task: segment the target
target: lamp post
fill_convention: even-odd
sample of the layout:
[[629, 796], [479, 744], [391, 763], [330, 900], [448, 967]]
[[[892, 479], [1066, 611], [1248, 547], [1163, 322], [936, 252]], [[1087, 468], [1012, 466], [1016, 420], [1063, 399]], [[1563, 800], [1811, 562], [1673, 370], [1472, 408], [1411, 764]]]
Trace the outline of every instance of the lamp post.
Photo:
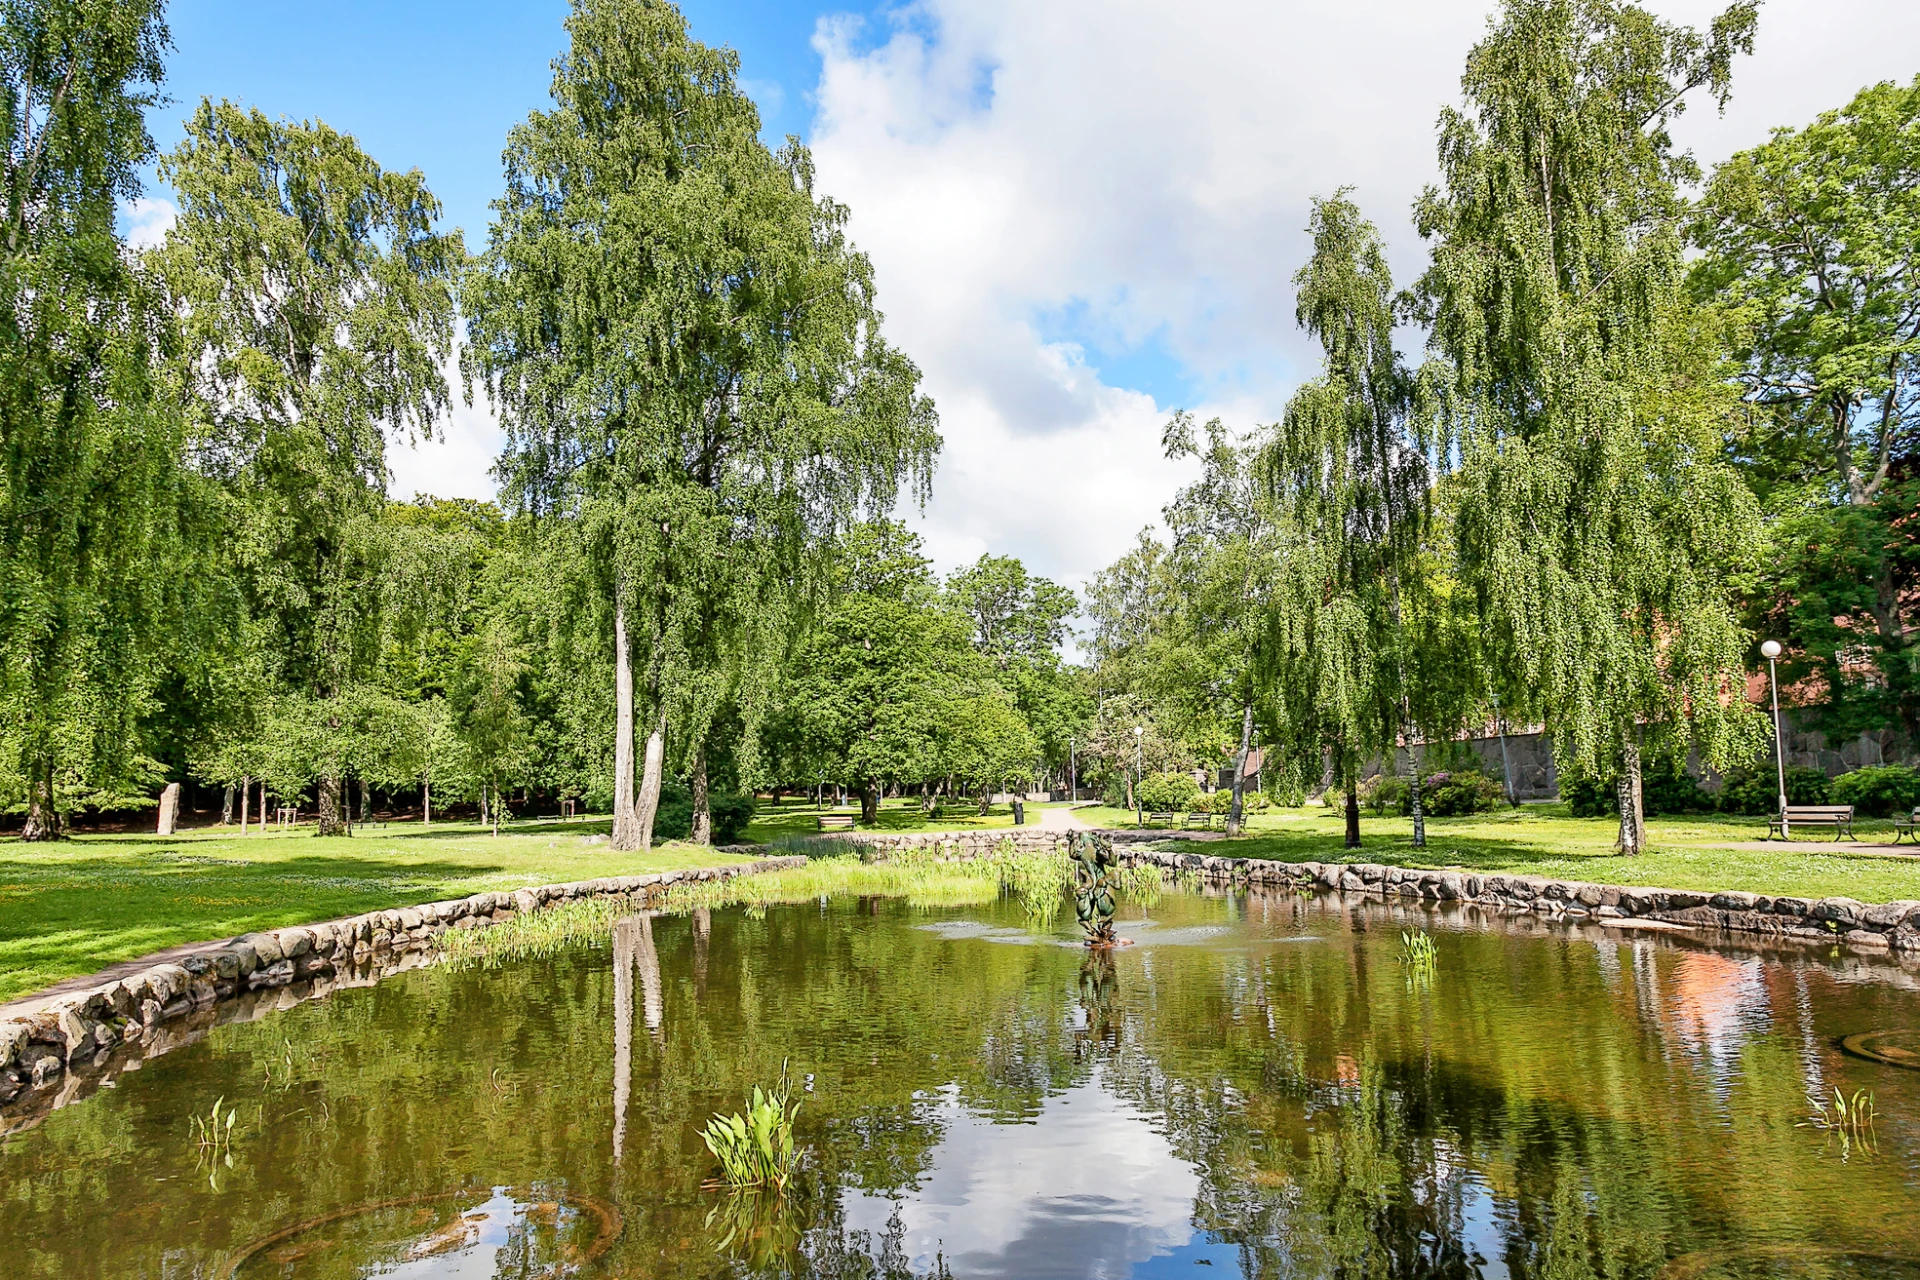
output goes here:
[[1787, 817], [1787, 797], [1784, 778], [1784, 750], [1780, 716], [1775, 662], [1783, 651], [1782, 645], [1777, 641], [1769, 639], [1761, 644], [1761, 653], [1767, 658], [1769, 665], [1769, 681], [1775, 734], [1776, 764], [1781, 828], [1783, 839], [1790, 839]]
[[1143, 777], [1143, 726], [1135, 726], [1134, 731], [1136, 738], [1136, 778], [1134, 790], [1134, 798], [1136, 802], [1136, 826], [1143, 826], [1143, 802], [1140, 793], [1140, 788]]
[[1068, 799], [1069, 803], [1077, 801], [1077, 747], [1075, 739], [1070, 735], [1070, 759], [1069, 794]]

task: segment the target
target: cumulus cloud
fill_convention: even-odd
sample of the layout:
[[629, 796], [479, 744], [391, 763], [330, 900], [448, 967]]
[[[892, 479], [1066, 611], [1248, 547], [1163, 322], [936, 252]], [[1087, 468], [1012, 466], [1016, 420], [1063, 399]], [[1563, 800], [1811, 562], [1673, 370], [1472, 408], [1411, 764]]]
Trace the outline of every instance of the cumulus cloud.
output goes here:
[[454, 408], [437, 426], [435, 439], [390, 443], [387, 455], [390, 477], [388, 492], [395, 498], [404, 500], [423, 494], [446, 498], [456, 497], [494, 499], [497, 488], [489, 471], [505, 444], [505, 435], [478, 388], [472, 407], [461, 402], [457, 356], [448, 362], [445, 373], [455, 393]]
[[178, 207], [164, 198], [143, 196], [135, 199], [125, 206], [123, 214], [127, 227], [127, 239], [130, 246], [137, 250], [145, 250], [159, 245], [173, 226], [178, 216]]
[[[1291, 276], [1306, 256], [1309, 200], [1347, 185], [1386, 236], [1398, 278], [1411, 281], [1425, 258], [1409, 221], [1412, 200], [1435, 177], [1434, 124], [1441, 104], [1455, 100], [1465, 51], [1485, 31], [1488, 6], [1403, 0], [1194, 0], [1178, 6], [1144, 0], [920, 0], [869, 25], [848, 17], [822, 19], [814, 42], [824, 61], [812, 139], [822, 187], [853, 208], [853, 235], [874, 259], [892, 337], [922, 364], [948, 440], [923, 528], [931, 551], [948, 567], [988, 549], [1022, 555], [1035, 570], [1074, 583], [1115, 558], [1188, 474], [1159, 457], [1158, 427], [1179, 406], [1247, 427], [1277, 417], [1288, 393], [1315, 370], [1317, 355], [1294, 327]], [[1913, 73], [1895, 63], [1920, 42], [1920, 7], [1886, 0], [1778, 0], [1763, 10], [1759, 55], [1739, 66], [1734, 105], [1722, 119], [1705, 103], [1686, 118], [1679, 136], [1710, 162], [1843, 100], [1867, 80]], [[1659, 5], [1666, 16], [1703, 24], [1718, 0]]]

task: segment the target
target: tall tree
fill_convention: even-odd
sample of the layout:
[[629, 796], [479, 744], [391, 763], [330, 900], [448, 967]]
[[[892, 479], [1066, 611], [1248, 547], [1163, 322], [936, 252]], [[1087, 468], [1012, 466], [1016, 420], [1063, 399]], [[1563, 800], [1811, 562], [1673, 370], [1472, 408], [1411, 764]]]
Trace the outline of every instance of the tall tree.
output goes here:
[[168, 37], [159, 0], [9, 0], [0, 7], [0, 419], [0, 803], [26, 805], [25, 839], [59, 837], [65, 812], [90, 793], [124, 787], [142, 767], [136, 728], [155, 688], [160, 647], [177, 604], [177, 557], [182, 549], [184, 420], [165, 391], [158, 312], [115, 231], [116, 202], [138, 196], [140, 168], [154, 152], [143, 114], [155, 101]]
[[[343, 703], [380, 655], [380, 515], [385, 504], [387, 435], [429, 435], [450, 397], [443, 372], [453, 337], [453, 282], [464, 256], [459, 234], [434, 229], [441, 208], [418, 171], [385, 171], [350, 138], [319, 122], [288, 123], [224, 102], [203, 101], [187, 126], [187, 137], [159, 168], [180, 199], [180, 217], [150, 261], [165, 285], [187, 342], [183, 367], [211, 430], [201, 463], [236, 495], [230, 544], [256, 616], [270, 621], [280, 684], [312, 701], [318, 739], [349, 730]], [[317, 753], [320, 835], [345, 832], [342, 769], [350, 759], [343, 740]]]
[[[728, 691], [740, 691], [751, 727], [786, 620], [820, 581], [820, 552], [859, 513], [885, 511], [908, 482], [923, 494], [939, 442], [931, 403], [918, 392], [918, 369], [884, 341], [869, 262], [846, 241], [847, 210], [814, 192], [811, 156], [795, 141], [775, 156], [760, 142], [758, 113], [737, 85], [737, 55], [692, 41], [680, 10], [662, 0], [575, 0], [567, 24], [571, 47], [555, 64], [552, 110], [536, 111], [508, 137], [506, 185], [488, 247], [465, 294], [472, 321], [465, 365], [499, 407], [508, 435], [507, 494], [527, 512], [578, 518], [589, 541], [592, 573], [610, 625], [615, 703], [614, 846], [647, 846], [670, 724], [696, 750]], [[635, 715], [647, 726], [641, 797], [632, 799]]]
[[1398, 313], [1381, 237], [1343, 190], [1312, 205], [1312, 258], [1296, 275], [1298, 322], [1323, 345], [1325, 372], [1293, 396], [1261, 462], [1280, 528], [1281, 587], [1275, 594], [1271, 659], [1279, 676], [1274, 686], [1291, 708], [1277, 718], [1285, 734], [1326, 749], [1346, 798], [1346, 844], [1359, 844], [1358, 770], [1371, 755], [1393, 760], [1396, 745], [1405, 742], [1410, 762], [1414, 845], [1425, 845], [1416, 745], [1416, 669], [1422, 657], [1408, 645], [1407, 613], [1420, 606], [1424, 583], [1417, 567], [1427, 515], [1429, 470], [1422, 445], [1409, 428], [1414, 386], [1393, 344]]
[[1745, 635], [1728, 600], [1728, 573], [1752, 555], [1758, 519], [1749, 492], [1719, 454], [1728, 411], [1711, 352], [1690, 345], [1709, 332], [1681, 303], [1681, 183], [1698, 172], [1670, 141], [1670, 123], [1696, 89], [1724, 102], [1733, 58], [1750, 47], [1756, 12], [1749, 2], [1728, 8], [1705, 34], [1664, 23], [1621, 0], [1510, 0], [1487, 36], [1470, 53], [1463, 82], [1467, 108], [1445, 110], [1439, 126], [1443, 186], [1421, 197], [1416, 222], [1433, 244], [1433, 263], [1419, 286], [1446, 387], [1443, 446], [1459, 454], [1452, 496], [1462, 579], [1474, 594], [1499, 699], [1509, 712], [1536, 707], [1568, 771], [1615, 776], [1621, 791], [1621, 850], [1643, 848], [1639, 764], [1649, 734], [1726, 764], [1755, 744], [1753, 712], [1744, 698]]
[[1696, 296], [1734, 309], [1740, 378], [1754, 412], [1752, 427], [1732, 442], [1735, 456], [1773, 513], [1771, 554], [1755, 588], [1754, 610], [1790, 647], [1789, 672], [1824, 689], [1816, 723], [1836, 737], [1898, 725], [1911, 740], [1920, 740], [1920, 680], [1909, 638], [1914, 551], [1905, 529], [1913, 512], [1912, 460], [1920, 443], [1920, 77], [1909, 84], [1878, 83], [1801, 130], [1779, 129], [1766, 144], [1735, 155], [1716, 170], [1698, 208], [1692, 235], [1704, 252], [1691, 270]]

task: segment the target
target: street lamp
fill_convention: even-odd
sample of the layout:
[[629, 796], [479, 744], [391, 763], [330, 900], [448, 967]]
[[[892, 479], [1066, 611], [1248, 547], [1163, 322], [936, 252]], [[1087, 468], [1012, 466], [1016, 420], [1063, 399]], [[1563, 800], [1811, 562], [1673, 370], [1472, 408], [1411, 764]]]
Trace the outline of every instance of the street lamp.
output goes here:
[[1070, 754], [1069, 803], [1077, 801], [1077, 749], [1075, 739], [1070, 735]]
[[1767, 658], [1769, 665], [1769, 679], [1775, 735], [1779, 814], [1783, 839], [1790, 839], [1787, 817], [1787, 798], [1784, 779], [1784, 752], [1779, 705], [1775, 662], [1784, 650], [1778, 641], [1769, 639], [1760, 646], [1761, 654]]
[[1136, 826], [1143, 826], [1143, 802], [1140, 793], [1140, 788], [1143, 777], [1143, 726], [1135, 726], [1134, 731], [1136, 738], [1136, 780], [1134, 790], [1134, 796], [1136, 803]]

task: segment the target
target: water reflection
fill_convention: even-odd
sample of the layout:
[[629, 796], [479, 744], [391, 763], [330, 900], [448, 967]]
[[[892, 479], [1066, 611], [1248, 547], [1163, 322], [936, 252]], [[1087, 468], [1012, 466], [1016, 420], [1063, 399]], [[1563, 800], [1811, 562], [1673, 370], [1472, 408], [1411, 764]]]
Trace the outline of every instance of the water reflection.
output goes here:
[[[405, 1263], [468, 1267], [475, 1276], [536, 1276], [556, 1255], [506, 1249], [525, 1206], [606, 1204], [625, 1224], [580, 1280], [684, 1276], [1260, 1276], [1292, 1280], [1510, 1276], [1518, 1280], [1657, 1280], [1675, 1260], [1742, 1253], [1741, 1277], [1819, 1273], [1920, 1277], [1826, 1251], [1867, 1241], [1873, 1258], [1920, 1258], [1920, 1072], [1842, 1054], [1838, 1041], [1863, 1029], [1920, 1028], [1912, 975], [1843, 958], [1721, 952], [1686, 938], [1635, 936], [1283, 896], [1174, 896], [1126, 923], [1136, 945], [1091, 957], [1062, 930], [1032, 929], [1016, 904], [933, 911], [881, 900], [619, 920], [610, 945], [480, 972], [425, 970], [211, 1034], [0, 1145], [0, 1227], [10, 1276], [208, 1280], [269, 1263], [248, 1242], [276, 1240], [282, 1277], [387, 1275]], [[800, 1117], [803, 1177], [785, 1201], [701, 1189], [715, 1168], [695, 1129], [778, 1076], [783, 1061], [811, 1084]], [[1802, 1122], [1814, 1088], [1873, 1089], [1882, 1119], [1874, 1149], [1847, 1160]], [[211, 1189], [181, 1134], [218, 1096], [241, 1108], [233, 1168]], [[1411, 988], [1397, 954], [1401, 928], [1430, 927], [1440, 953], [1433, 983]], [[381, 1204], [410, 1206], [404, 1215], [353, 1217]], [[299, 1226], [360, 1222], [299, 1237]]]

